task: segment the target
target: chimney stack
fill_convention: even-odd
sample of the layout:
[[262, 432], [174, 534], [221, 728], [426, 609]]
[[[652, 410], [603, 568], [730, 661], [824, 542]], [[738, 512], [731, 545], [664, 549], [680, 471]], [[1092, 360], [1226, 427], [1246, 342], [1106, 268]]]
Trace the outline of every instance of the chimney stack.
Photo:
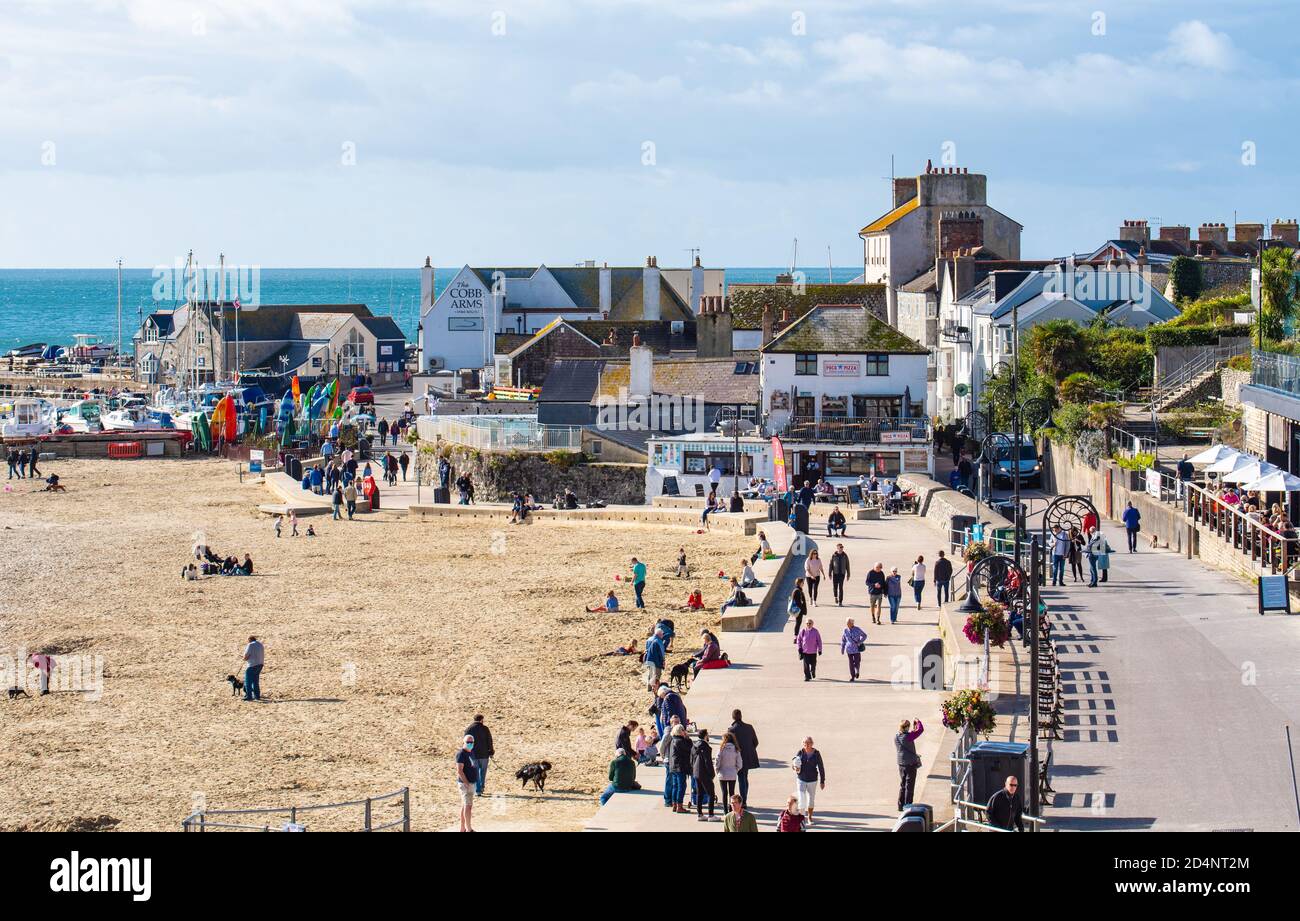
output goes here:
[[1285, 220], [1279, 218], [1273, 222], [1271, 229], [1271, 238], [1282, 240], [1294, 247], [1300, 247], [1300, 226], [1295, 219]]
[[1119, 236], [1120, 240], [1136, 242], [1144, 246], [1150, 245], [1150, 234], [1147, 220], [1125, 220], [1120, 229]]
[[984, 244], [984, 220], [974, 210], [961, 210], [941, 213], [938, 233], [939, 257], [944, 258], [964, 250], [978, 248]]
[[1222, 223], [1203, 223], [1198, 229], [1198, 241], [1205, 243], [1218, 244], [1222, 245], [1228, 243], [1228, 233], [1227, 226]]
[[893, 181], [893, 207], [896, 208], [904, 204], [917, 196], [917, 181], [915, 177], [896, 177]]
[[653, 391], [653, 354], [650, 348], [641, 344], [639, 332], [634, 332], [632, 345], [629, 352], [629, 396], [646, 398], [650, 396]]
[[1191, 250], [1191, 231], [1190, 227], [1183, 225], [1169, 225], [1160, 227], [1158, 238], [1159, 240], [1174, 243]]
[[774, 312], [770, 304], [766, 304], [763, 309], [761, 318], [762, 346], [766, 346], [774, 338], [774, 323], [775, 319]]
[[704, 272], [699, 256], [696, 256], [691, 271], [690, 307], [693, 314], [699, 314], [700, 306], [704, 288]]
[[1242, 243], [1254, 244], [1264, 236], [1265, 225], [1261, 223], [1236, 223], [1234, 230], [1234, 238], [1235, 242]]
[[661, 279], [656, 257], [651, 256], [647, 258], [646, 266], [643, 270], [643, 320], [656, 322], [661, 319], [660, 289]]
[[421, 270], [421, 320], [433, 306], [435, 284], [435, 270], [431, 263], [431, 257], [426, 257], [426, 261]]

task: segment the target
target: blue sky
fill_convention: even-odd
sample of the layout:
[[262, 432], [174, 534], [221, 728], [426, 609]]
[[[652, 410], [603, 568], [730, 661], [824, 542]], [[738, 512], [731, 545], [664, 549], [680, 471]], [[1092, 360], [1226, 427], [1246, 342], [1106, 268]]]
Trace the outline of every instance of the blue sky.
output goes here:
[[493, 262], [570, 264], [587, 258], [636, 265], [653, 253], [664, 266], [686, 263], [686, 248], [699, 246], [709, 265], [780, 265], [797, 234], [805, 263], [848, 265], [862, 258], [856, 230], [887, 209], [891, 153], [901, 176], [954, 152], [956, 165], [989, 174], [990, 204], [1025, 224], [1024, 255], [1045, 257], [1093, 247], [1127, 218], [1190, 224], [1300, 216], [1295, 147], [1300, 78], [1293, 65], [1300, 4], [1290, 0], [1139, 2], [1132, 0], [723, 0], [5, 0], [0, 19], [0, 266], [33, 267], [170, 264], [191, 247], [207, 263], [222, 249], [234, 263], [270, 266], [406, 266]]

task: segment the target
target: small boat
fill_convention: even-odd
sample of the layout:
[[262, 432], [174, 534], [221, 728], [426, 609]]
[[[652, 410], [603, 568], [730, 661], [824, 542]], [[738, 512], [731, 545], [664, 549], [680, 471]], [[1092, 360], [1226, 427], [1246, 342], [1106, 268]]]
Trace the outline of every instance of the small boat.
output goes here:
[[58, 430], [74, 433], [91, 433], [103, 431], [103, 408], [98, 400], [82, 400], [74, 403], [59, 412]]
[[10, 358], [41, 358], [48, 347], [45, 343], [35, 343], [19, 347], [6, 351], [3, 357]]
[[54, 431], [55, 411], [54, 405], [45, 400], [20, 398], [14, 401], [9, 411], [0, 416], [0, 435], [9, 438], [29, 438], [47, 435]]
[[175, 430], [177, 426], [170, 413], [161, 410], [137, 406], [132, 406], [104, 414], [102, 420], [105, 431]]
[[60, 351], [60, 357], [73, 361], [94, 361], [107, 358], [115, 354], [115, 348], [101, 341], [100, 337], [90, 334], [73, 334], [73, 345]]

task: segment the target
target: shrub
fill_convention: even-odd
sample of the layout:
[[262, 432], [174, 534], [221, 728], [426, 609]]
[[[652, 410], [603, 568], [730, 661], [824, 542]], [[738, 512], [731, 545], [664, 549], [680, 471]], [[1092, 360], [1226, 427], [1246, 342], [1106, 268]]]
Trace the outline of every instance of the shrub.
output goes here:
[[1227, 368], [1238, 371], [1248, 371], [1252, 370], [1252, 355], [1249, 353], [1245, 353], [1236, 355], [1229, 359], [1227, 363]]
[[543, 458], [547, 463], [562, 469], [567, 469], [586, 462], [587, 458], [584, 453], [561, 450], [554, 450], [543, 454]]
[[1086, 426], [1086, 420], [1088, 409], [1086, 405], [1079, 403], [1064, 403], [1055, 410], [1053, 417], [1056, 429], [1060, 432], [1066, 442], [1073, 444]]
[[1141, 452], [1130, 457], [1121, 453], [1114, 454], [1112, 458], [1122, 469], [1139, 471], [1151, 468], [1155, 462], [1155, 455], [1148, 452]]
[[1203, 287], [1203, 281], [1200, 263], [1196, 260], [1186, 256], [1177, 256], [1172, 261], [1170, 267], [1170, 279], [1173, 290], [1173, 296], [1176, 301], [1190, 300], [1199, 297]]
[[1217, 345], [1220, 337], [1249, 337], [1252, 331], [1250, 326], [1245, 324], [1229, 324], [1173, 325], [1178, 321], [1172, 321], [1167, 324], [1157, 324], [1147, 328], [1147, 340], [1149, 349], [1153, 352], [1161, 346], [1177, 347], [1207, 345]]
[[1105, 438], [1103, 433], [1098, 431], [1084, 431], [1078, 437], [1075, 443], [1076, 456], [1090, 467], [1095, 469], [1105, 453]]
[[1101, 431], [1112, 425], [1117, 425], [1123, 418], [1123, 405], [1117, 402], [1109, 401], [1105, 402], [1095, 402], [1088, 405], [1085, 420], [1086, 428]]
[[1091, 351], [1091, 361], [1095, 374], [1101, 378], [1115, 382], [1119, 389], [1126, 390], [1134, 386], [1150, 383], [1153, 366], [1153, 356], [1146, 346], [1145, 338], [1135, 331], [1124, 330], [1133, 335], [1113, 335], [1098, 343]]
[[1087, 335], [1083, 327], [1071, 320], [1051, 320], [1031, 328], [1025, 336], [1025, 349], [1035, 369], [1059, 382], [1075, 372], [1088, 370], [1087, 357]]
[[1100, 381], [1093, 375], [1086, 372], [1076, 372], [1066, 377], [1061, 383], [1058, 389], [1058, 393], [1061, 400], [1066, 403], [1088, 403], [1097, 399], [1101, 394], [1102, 389]]

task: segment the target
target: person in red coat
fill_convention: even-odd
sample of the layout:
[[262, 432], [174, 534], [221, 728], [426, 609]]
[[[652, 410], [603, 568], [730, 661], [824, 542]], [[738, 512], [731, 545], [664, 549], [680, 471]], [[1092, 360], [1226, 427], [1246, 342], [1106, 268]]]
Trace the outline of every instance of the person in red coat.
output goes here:
[[798, 811], [798, 797], [790, 796], [785, 809], [781, 813], [778, 820], [777, 832], [804, 832], [805, 828], [806, 817]]

